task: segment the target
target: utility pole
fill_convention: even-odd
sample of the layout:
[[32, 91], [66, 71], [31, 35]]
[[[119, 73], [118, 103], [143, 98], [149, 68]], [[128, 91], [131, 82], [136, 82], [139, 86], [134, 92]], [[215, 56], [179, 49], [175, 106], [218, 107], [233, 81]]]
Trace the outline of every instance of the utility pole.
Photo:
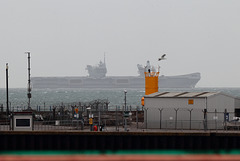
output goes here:
[[26, 52], [24, 53], [28, 54], [28, 90], [27, 88], [28, 92], [27, 94], [28, 98], [28, 110], [31, 110], [30, 100], [31, 98], [31, 87], [30, 72], [30, 52]]
[[8, 118], [9, 115], [9, 99], [8, 86], [8, 63], [6, 63], [6, 107], [7, 105], [6, 114]]
[[126, 132], [127, 130], [127, 124], [126, 111], [126, 107], [127, 109], [126, 104], [126, 98], [127, 90], [124, 90], [125, 97], [124, 98], [125, 105], [124, 114], [124, 119], [125, 125], [124, 128]]

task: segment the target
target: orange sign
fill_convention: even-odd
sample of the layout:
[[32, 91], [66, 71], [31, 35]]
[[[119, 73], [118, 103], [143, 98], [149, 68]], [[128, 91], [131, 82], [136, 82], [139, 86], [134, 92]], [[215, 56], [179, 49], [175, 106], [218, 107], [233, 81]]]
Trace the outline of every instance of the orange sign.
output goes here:
[[189, 98], [188, 103], [189, 105], [193, 105], [194, 104], [194, 100], [190, 99]]
[[75, 108], [75, 112], [78, 113], [78, 108]]
[[89, 118], [89, 124], [92, 125], [93, 123], [93, 119], [91, 118]]
[[144, 97], [142, 97], [141, 100], [141, 105], [144, 106]]

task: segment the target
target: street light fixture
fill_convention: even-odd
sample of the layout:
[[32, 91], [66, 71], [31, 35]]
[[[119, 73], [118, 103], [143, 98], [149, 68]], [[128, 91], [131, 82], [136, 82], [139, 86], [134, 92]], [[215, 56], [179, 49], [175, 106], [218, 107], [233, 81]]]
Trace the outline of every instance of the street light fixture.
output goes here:
[[86, 109], [90, 111], [90, 113], [88, 117], [89, 117], [90, 132], [91, 131], [93, 130], [93, 115], [91, 109], [91, 107], [87, 107]]

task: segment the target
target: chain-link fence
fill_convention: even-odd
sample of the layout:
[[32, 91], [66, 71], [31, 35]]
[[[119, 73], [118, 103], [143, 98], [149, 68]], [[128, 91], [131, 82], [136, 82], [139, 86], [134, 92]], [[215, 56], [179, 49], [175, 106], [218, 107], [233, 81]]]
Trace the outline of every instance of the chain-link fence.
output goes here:
[[182, 108], [144, 108], [144, 116], [145, 128], [149, 129], [156, 128], [154, 129], [158, 129], [191, 130], [212, 130], [235, 129], [239, 129], [237, 128], [236, 128], [238, 124], [238, 120], [236, 120], [234, 116], [234, 112], [229, 112], [225, 109], [217, 110], [217, 108], [211, 108], [207, 110], [203, 108], [204, 109]]
[[[16, 122], [13, 125], [13, 117], [16, 115], [32, 115], [32, 130], [37, 131], [43, 131], [74, 130], [93, 131], [96, 125], [98, 131], [122, 131], [123, 127], [128, 127], [128, 131], [131, 128], [138, 128], [140, 129], [144, 127], [143, 110], [142, 108], [129, 106], [125, 107], [125, 106], [119, 107], [121, 106], [111, 107], [110, 111], [108, 107], [108, 102], [104, 101], [102, 104], [99, 100], [86, 104], [77, 104], [67, 105], [63, 104], [56, 106], [52, 106], [51, 110], [45, 111], [47, 110], [41, 111], [40, 109], [28, 111], [24, 110], [10, 111], [9, 116], [5, 110], [0, 111], [0, 131], [4, 131], [13, 130], [14, 125]], [[126, 122], [126, 125], [123, 123]]]
[[[70, 131], [95, 131], [140, 131], [179, 130], [240, 130], [240, 121], [236, 118], [234, 120], [234, 113], [223, 110], [217, 110], [215, 109], [207, 111], [200, 109], [192, 109], [176, 108], [172, 109], [156, 108], [147, 109], [140, 107], [132, 108], [131, 106], [125, 107], [116, 106], [109, 111], [103, 106], [97, 106], [92, 111], [92, 108], [80, 108], [75, 106], [71, 106], [66, 108], [62, 105], [51, 109], [51, 111], [32, 111], [33, 119], [32, 130], [37, 131], [57, 131], [61, 130]], [[7, 113], [1, 110], [0, 131], [5, 131], [12, 130], [11, 125], [11, 120], [13, 113], [11, 113], [10, 117], [5, 114]], [[93, 128], [96, 126], [97, 130]], [[80, 110], [76, 111], [76, 108]], [[90, 118], [92, 119], [90, 123]]]

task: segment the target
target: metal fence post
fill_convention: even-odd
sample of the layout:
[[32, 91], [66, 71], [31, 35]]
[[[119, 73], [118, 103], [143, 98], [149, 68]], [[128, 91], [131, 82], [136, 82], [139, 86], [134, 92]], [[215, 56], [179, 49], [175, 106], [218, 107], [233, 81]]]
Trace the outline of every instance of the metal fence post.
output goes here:
[[101, 117], [101, 106], [98, 106], [99, 104], [99, 100], [97, 103], [98, 115], [98, 131], [100, 131]]
[[214, 117], [215, 121], [215, 130], [217, 130], [217, 110], [215, 108], [215, 119]]
[[163, 108], [158, 108], [158, 109], [160, 113], [160, 128], [161, 130], [161, 126], [162, 122], [161, 124], [162, 120], [162, 112]]
[[143, 109], [146, 111], [146, 130], [148, 128], [147, 125], [148, 120], [147, 115], [148, 108]]
[[227, 130], [227, 121], [229, 120], [229, 116], [227, 116], [227, 109], [225, 109], [224, 112], [224, 129]]
[[117, 117], [118, 113], [117, 114], [118, 110], [117, 111], [118, 107], [116, 105], [116, 131], [119, 131], [118, 126], [118, 115]]
[[124, 106], [122, 106], [122, 125], [124, 129], [124, 122], [125, 124], [124, 119]]
[[190, 131], [191, 129], [191, 120], [192, 122], [191, 117], [191, 113], [193, 109], [188, 109], [188, 110], [190, 113]]
[[138, 109], [139, 107], [137, 105], [136, 114], [136, 118], [137, 130], [138, 128]]
[[174, 107], [175, 113], [176, 111], [175, 122], [175, 131], [177, 128], [177, 113], [179, 109], [180, 108], [175, 109]]
[[1, 113], [3, 116], [3, 104], [1, 104]]
[[74, 106], [70, 106], [72, 107], [72, 121], [74, 118]]
[[203, 111], [204, 115], [204, 122], [203, 120], [204, 124], [204, 129], [206, 132], [208, 128], [207, 127], [207, 110], [206, 107]]

